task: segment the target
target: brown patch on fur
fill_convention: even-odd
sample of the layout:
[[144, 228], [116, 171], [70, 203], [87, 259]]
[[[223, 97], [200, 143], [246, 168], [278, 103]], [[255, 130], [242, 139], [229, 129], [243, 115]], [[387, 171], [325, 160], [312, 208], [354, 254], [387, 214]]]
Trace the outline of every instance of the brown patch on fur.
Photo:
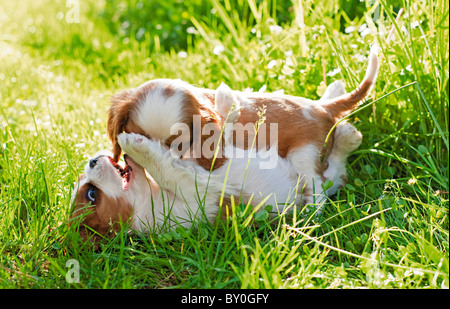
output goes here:
[[312, 188], [308, 187], [309, 186], [304, 186], [304, 187], [301, 192], [302, 196], [302, 204], [305, 205], [306, 205], [305, 197], [310, 196], [312, 196], [313, 192]]
[[128, 121], [128, 117], [129, 113], [135, 105], [134, 96], [132, 91], [127, 90], [113, 96], [111, 102], [112, 103], [108, 111], [107, 128], [107, 133], [113, 145], [113, 159], [117, 162], [119, 158], [122, 151], [117, 141], [118, 135], [123, 132], [126, 125]]
[[125, 126], [123, 132], [130, 133], [136, 133], [144, 136], [148, 138], [149, 139], [151, 138], [149, 134], [145, 131], [138, 125], [136, 124], [131, 120], [129, 120]]
[[[87, 193], [93, 186], [87, 183], [80, 187], [75, 198], [75, 208], [71, 218], [71, 225], [76, 218], [80, 217], [81, 221], [79, 230], [81, 238], [85, 241], [92, 234], [91, 229], [106, 237], [115, 235], [113, 233], [118, 231], [121, 223], [125, 223], [131, 218], [132, 212], [132, 206], [123, 199], [116, 199], [108, 197], [100, 190], [96, 188], [96, 199], [95, 204], [91, 205], [90, 201], [86, 197]], [[102, 237], [95, 235], [93, 237], [94, 242], [100, 241]]]
[[[223, 165], [227, 160], [223, 153], [224, 142], [223, 135], [220, 141], [212, 140], [212, 136], [220, 136], [222, 130], [221, 125], [222, 120], [220, 115], [215, 110], [212, 106], [208, 106], [203, 104], [192, 95], [189, 95], [191, 102], [195, 107], [195, 114], [186, 114], [186, 118], [193, 117], [191, 116], [197, 114], [201, 116], [201, 131], [199, 144], [200, 148], [200, 156], [197, 160], [198, 164], [208, 171], [214, 162], [213, 170]], [[204, 153], [204, 145], [206, 142], [210, 142], [209, 148], [207, 149], [207, 153]], [[219, 148], [216, 159], [214, 160], [214, 155], [217, 147]], [[209, 132], [204, 132], [205, 125], [206, 127], [213, 130]]]
[[231, 203], [231, 198], [229, 197], [225, 197], [224, 195], [223, 202], [221, 208], [220, 219], [225, 220], [228, 218], [226, 217], [231, 217], [233, 216], [232, 212]]
[[[261, 97], [253, 98], [249, 97], [255, 101], [252, 105], [241, 110], [241, 114], [237, 121], [243, 125], [257, 122], [259, 117], [257, 111], [265, 107], [266, 138], [265, 145], [269, 146], [270, 142], [274, 143], [276, 141], [270, 141], [270, 124], [278, 124], [278, 135], [275, 140], [278, 142], [278, 153], [282, 158], [286, 157], [289, 152], [295, 149], [309, 144], [313, 144], [320, 150], [322, 148], [329, 131], [335, 123], [334, 119], [318, 104], [305, 103], [291, 96], [269, 97]], [[247, 130], [236, 130], [233, 135], [234, 141], [237, 147], [248, 148], [252, 143], [255, 137], [254, 133]], [[317, 160], [317, 172], [321, 173], [327, 168]], [[331, 151], [331, 145], [333, 145], [333, 133], [329, 140], [327, 154]], [[302, 111], [303, 108], [308, 108], [308, 114], [314, 119], [306, 118]], [[236, 136], [243, 136], [244, 136], [243, 143], [236, 143]], [[256, 137], [256, 145], [259, 150], [261, 148]]]
[[340, 96], [323, 105], [326, 109], [335, 119], [343, 117], [356, 107], [358, 103], [366, 97], [370, 89], [374, 82], [370, 80], [364, 80], [356, 89], [349, 93]]
[[162, 94], [164, 97], [168, 98], [174, 95], [176, 90], [175, 89], [173, 86], [169, 85], [167, 86], [166, 86]]

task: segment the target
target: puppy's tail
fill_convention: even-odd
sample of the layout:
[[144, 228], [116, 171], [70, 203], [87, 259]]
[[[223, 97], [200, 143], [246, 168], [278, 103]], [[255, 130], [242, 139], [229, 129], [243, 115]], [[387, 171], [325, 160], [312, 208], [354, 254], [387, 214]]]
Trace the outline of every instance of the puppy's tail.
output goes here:
[[378, 71], [379, 62], [378, 59], [378, 51], [379, 47], [377, 45], [373, 45], [370, 52], [368, 66], [366, 73], [363, 80], [357, 88], [351, 92], [329, 100], [324, 101], [321, 105], [335, 118], [339, 118], [343, 116], [349, 112], [357, 106], [357, 104], [367, 96], [372, 87], [375, 83]]

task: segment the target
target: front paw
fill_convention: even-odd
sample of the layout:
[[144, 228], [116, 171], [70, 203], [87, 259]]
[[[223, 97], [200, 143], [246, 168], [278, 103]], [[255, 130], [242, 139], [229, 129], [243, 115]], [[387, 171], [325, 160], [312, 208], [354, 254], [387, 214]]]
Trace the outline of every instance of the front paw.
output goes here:
[[134, 156], [131, 154], [138, 152], [145, 152], [145, 145], [149, 140], [144, 136], [138, 134], [132, 133], [122, 133], [118, 135], [118, 142], [120, 146], [123, 150], [125, 152], [132, 156]]
[[[133, 133], [121, 133], [118, 137], [118, 141], [124, 152], [126, 153], [136, 160], [139, 161], [144, 158], [157, 160], [161, 158], [166, 151], [163, 149], [160, 143], [149, 139], [142, 135]], [[138, 163], [143, 164], [143, 161]]]

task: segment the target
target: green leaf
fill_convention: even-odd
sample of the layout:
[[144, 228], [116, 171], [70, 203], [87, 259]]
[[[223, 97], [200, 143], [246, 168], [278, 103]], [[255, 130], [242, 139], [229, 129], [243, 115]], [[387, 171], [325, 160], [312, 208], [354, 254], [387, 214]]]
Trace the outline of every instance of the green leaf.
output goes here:
[[266, 221], [268, 219], [269, 215], [268, 211], [264, 209], [259, 211], [255, 214], [254, 219], [255, 217], [255, 221], [259, 222]]
[[163, 242], [170, 242], [172, 239], [172, 235], [171, 235], [168, 233], [158, 234], [158, 239]]
[[346, 184], [345, 186], [348, 190], [353, 191], [355, 191], [355, 187], [354, 186], [350, 184]]
[[324, 191], [325, 191], [329, 189], [333, 186], [333, 182], [330, 180], [326, 180], [321, 186]]
[[364, 183], [358, 178], [357, 177], [354, 181], [355, 185], [359, 187], [364, 186]]
[[355, 250], [355, 246], [354, 245], [351, 241], [347, 241], [345, 244], [347, 248], [354, 251]]
[[428, 149], [424, 146], [423, 145], [420, 145], [419, 144], [418, 149], [422, 154], [426, 154], [429, 153]]

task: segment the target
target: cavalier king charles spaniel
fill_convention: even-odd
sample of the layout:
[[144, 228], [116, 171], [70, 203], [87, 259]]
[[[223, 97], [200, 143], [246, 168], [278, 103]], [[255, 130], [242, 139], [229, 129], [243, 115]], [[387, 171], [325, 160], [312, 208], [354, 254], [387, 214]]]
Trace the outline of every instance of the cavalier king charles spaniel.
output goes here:
[[[272, 215], [276, 215], [293, 209], [302, 202], [302, 189], [305, 184], [299, 177], [288, 160], [275, 154], [270, 155], [278, 157], [276, 166], [270, 169], [262, 169], [261, 164], [269, 157], [267, 153], [275, 149], [261, 150], [251, 155], [252, 150], [241, 150], [242, 154], [231, 159], [224, 165], [209, 172], [192, 160], [183, 160], [174, 156], [166, 145], [134, 133], [120, 133], [118, 137], [118, 143], [125, 153], [124, 157], [125, 167], [113, 159], [109, 151], [100, 151], [85, 166], [84, 172], [79, 178], [75, 186], [72, 197], [74, 208], [71, 221], [80, 223], [79, 233], [82, 239], [97, 242], [103, 237], [113, 236], [125, 222], [129, 222], [132, 230], [146, 232], [156, 232], [167, 231], [178, 226], [190, 227], [194, 223], [204, 219], [211, 221], [217, 218], [222, 208], [222, 216], [231, 215], [231, 198], [235, 197], [236, 204], [240, 203], [249, 204], [259, 208], [263, 205], [272, 205]], [[345, 160], [349, 153], [358, 147], [362, 136], [351, 124], [345, 123], [338, 126], [336, 130], [340, 143], [335, 143], [329, 159], [330, 165], [326, 172], [328, 177], [338, 184], [345, 170]], [[232, 146], [224, 146], [224, 154], [231, 156], [238, 150]], [[336, 188], [326, 191], [330, 195], [335, 193]]]
[[[108, 113], [107, 132], [113, 144], [112, 153], [101, 152], [88, 162], [76, 185], [72, 198], [75, 207], [72, 217], [81, 219], [81, 238], [86, 238], [89, 228], [103, 235], [109, 235], [120, 227], [121, 223], [130, 222], [132, 229], [139, 231], [163, 231], [180, 225], [187, 227], [204, 218], [213, 222], [220, 210], [229, 212], [230, 199], [234, 196], [241, 203], [255, 205], [272, 205], [276, 214], [292, 209], [294, 205], [314, 203], [320, 205], [343, 185], [346, 177], [346, 160], [349, 154], [361, 144], [362, 136], [352, 124], [345, 122], [338, 123], [325, 149], [324, 142], [332, 127], [358, 105], [367, 95], [375, 82], [378, 69], [377, 50], [373, 48], [369, 56], [369, 64], [364, 78], [359, 87], [347, 94], [341, 81], [332, 83], [318, 101], [282, 94], [253, 93], [234, 91], [224, 84], [216, 90], [198, 88], [179, 80], [158, 79], [150, 81], [133, 90], [128, 90], [114, 96]], [[322, 185], [327, 179], [334, 184], [325, 191]], [[118, 162], [123, 150], [124, 154], [125, 167]]]

